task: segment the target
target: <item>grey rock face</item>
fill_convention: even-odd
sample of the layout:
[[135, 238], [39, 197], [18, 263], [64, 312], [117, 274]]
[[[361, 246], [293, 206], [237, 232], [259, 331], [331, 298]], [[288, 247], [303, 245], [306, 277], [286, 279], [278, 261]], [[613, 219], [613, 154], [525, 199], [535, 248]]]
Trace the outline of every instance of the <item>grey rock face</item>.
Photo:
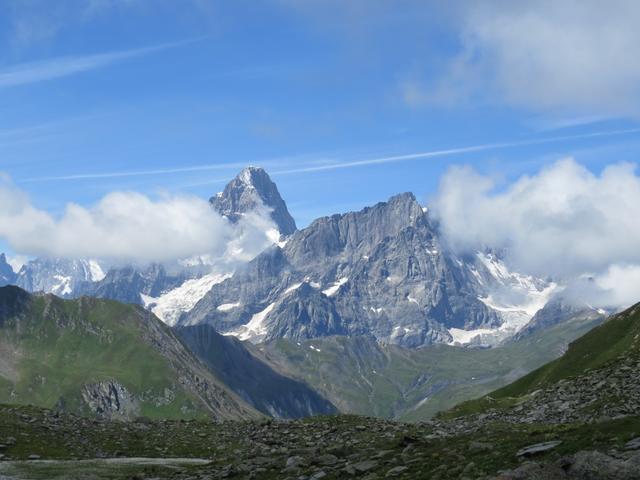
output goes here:
[[161, 264], [153, 264], [145, 268], [139, 268], [132, 266], [111, 269], [100, 282], [84, 282], [78, 290], [82, 295], [115, 300], [125, 303], [142, 304], [140, 294], [156, 296], [168, 289], [177, 287], [187, 278], [186, 273], [170, 274]]
[[336, 408], [330, 403], [305, 384], [280, 374], [255, 356], [237, 339], [220, 335], [209, 325], [197, 325], [199, 326], [177, 328], [175, 332], [197, 357], [204, 363], [230, 388], [246, 401], [264, 414], [278, 418], [298, 418], [313, 415], [338, 413]]
[[300, 287], [289, 293], [287, 300], [276, 305], [271, 314], [277, 320], [271, 325], [268, 338], [286, 338], [294, 340], [299, 340], [330, 335], [347, 335], [352, 333], [343, 322], [341, 317], [332, 301], [318, 290], [305, 282]]
[[494, 478], [498, 480], [559, 480], [563, 479], [574, 480], [634, 480], [638, 478], [640, 460], [638, 456], [626, 459], [615, 458], [598, 451], [579, 451], [574, 456], [565, 458], [554, 464], [546, 463], [528, 462], [513, 470], [505, 472]]
[[131, 419], [140, 414], [140, 406], [134, 395], [129, 392], [124, 386], [115, 380], [110, 380], [93, 384], [85, 385], [82, 391], [82, 398], [92, 413], [100, 418], [109, 419]]
[[271, 209], [271, 217], [277, 226], [280, 233], [284, 235], [289, 235], [296, 231], [295, 221], [289, 213], [285, 203], [281, 197], [277, 188], [268, 175], [262, 168], [254, 167], [249, 167], [242, 170], [236, 178], [229, 183], [223, 191], [210, 199], [211, 206], [219, 213], [235, 223], [244, 214], [254, 211], [262, 206]]
[[[472, 328], [497, 326], [502, 322], [497, 314], [478, 299], [482, 286], [471, 270], [465, 264], [446, 253], [428, 217], [412, 194], [405, 193], [361, 211], [321, 218], [291, 236], [283, 248], [274, 246], [256, 258], [242, 271], [213, 288], [192, 310], [180, 319], [182, 325], [210, 323], [220, 332], [233, 332], [243, 339], [258, 341], [280, 338], [305, 339], [337, 334], [373, 334], [379, 341], [415, 346], [451, 340], [447, 327]], [[227, 312], [216, 307], [226, 304], [238, 305]]]
[[11, 266], [7, 261], [6, 256], [3, 252], [0, 256], [0, 286], [3, 286], [15, 283], [16, 275]]
[[572, 319], [582, 319], [587, 320], [599, 317], [605, 318], [608, 314], [603, 310], [598, 310], [586, 305], [579, 305], [559, 295], [553, 298], [541, 309], [537, 312], [531, 320], [514, 338], [515, 340], [526, 337], [534, 333], [551, 327], [562, 322]]

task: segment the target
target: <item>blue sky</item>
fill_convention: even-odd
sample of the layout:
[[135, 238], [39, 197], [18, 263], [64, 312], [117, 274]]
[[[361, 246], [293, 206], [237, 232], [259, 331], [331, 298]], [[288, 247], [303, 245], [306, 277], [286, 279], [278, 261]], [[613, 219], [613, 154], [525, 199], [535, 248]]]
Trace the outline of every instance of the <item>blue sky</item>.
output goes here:
[[[505, 184], [570, 155], [596, 174], [613, 162], [636, 162], [640, 145], [638, 116], [640, 68], [636, 59], [638, 7], [622, 0], [618, 9], [605, 9], [596, 2], [565, 2], [560, 8], [543, 1], [514, 6], [503, 2], [452, 2], [444, 7], [445, 2], [323, 1], [90, 0], [82, 1], [0, 0], [0, 170], [41, 209], [59, 216], [69, 202], [90, 206], [112, 191], [131, 190], [152, 196], [173, 193], [210, 197], [244, 165], [263, 165], [273, 176], [298, 223], [303, 226], [317, 216], [359, 208], [403, 191], [412, 191], [425, 203], [435, 195], [441, 176], [453, 165], [467, 164]], [[445, 150], [449, 153], [380, 162], [366, 161]], [[597, 29], [602, 25], [614, 27], [615, 35]]]

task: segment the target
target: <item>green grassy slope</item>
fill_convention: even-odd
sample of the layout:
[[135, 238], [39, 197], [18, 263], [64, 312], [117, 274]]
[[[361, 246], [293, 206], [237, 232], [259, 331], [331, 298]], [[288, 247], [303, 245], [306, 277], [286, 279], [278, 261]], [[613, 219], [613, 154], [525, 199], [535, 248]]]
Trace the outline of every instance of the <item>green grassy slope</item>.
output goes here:
[[509, 383], [561, 355], [569, 342], [582, 335], [601, 322], [602, 318], [577, 318], [494, 349], [468, 349], [442, 345], [419, 349], [410, 349], [380, 345], [370, 338], [333, 337], [297, 343], [283, 340], [260, 346], [263, 355], [268, 361], [311, 384], [343, 412], [371, 415], [412, 421], [429, 418], [438, 412], [452, 407], [459, 402], [478, 397]]
[[[50, 408], [56, 407], [79, 413], [90, 413], [82, 397], [82, 386], [115, 380], [123, 386], [140, 402], [137, 414], [154, 418], [199, 418], [212, 414], [210, 403], [195, 389], [185, 388], [180, 376], [199, 375], [214, 385], [215, 379], [207, 377], [197, 362], [189, 364], [190, 356], [167, 327], [154, 317], [138, 307], [107, 300], [84, 298], [76, 300], [62, 300], [51, 295], [33, 296], [15, 287], [0, 288], [0, 390], [0, 402], [30, 404]], [[227, 398], [232, 405], [236, 401], [232, 395]]]
[[640, 303], [616, 315], [571, 343], [564, 355], [544, 365], [515, 381], [480, 398], [463, 402], [444, 414], [446, 418], [480, 412], [488, 408], [498, 408], [511, 406], [533, 392], [562, 380], [571, 378], [602, 367], [621, 358], [640, 355]]
[[259, 360], [248, 350], [254, 347], [250, 344], [244, 344], [233, 337], [225, 337], [219, 334], [208, 324], [175, 328], [174, 331], [195, 355], [205, 363], [211, 371], [229, 387], [258, 410], [267, 415], [279, 418], [299, 418], [311, 415], [325, 415], [337, 413], [337, 409], [310, 387], [303, 383], [282, 375], [270, 368], [268, 364]]
[[563, 379], [572, 377], [600, 367], [622, 355], [640, 355], [640, 304], [638, 304], [615, 316], [570, 344], [566, 354], [554, 361], [549, 363], [507, 386], [492, 393], [492, 397], [501, 398], [519, 396], [530, 392]]

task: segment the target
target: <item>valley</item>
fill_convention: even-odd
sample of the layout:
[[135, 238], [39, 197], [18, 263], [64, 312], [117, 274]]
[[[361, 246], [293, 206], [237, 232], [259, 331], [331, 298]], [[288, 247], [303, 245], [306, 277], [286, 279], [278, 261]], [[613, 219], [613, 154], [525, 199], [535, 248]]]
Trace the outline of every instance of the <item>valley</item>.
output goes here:
[[[420, 478], [453, 479], [468, 478], [509, 480], [608, 478], [622, 480], [635, 480], [640, 462], [640, 409], [637, 371], [640, 354], [636, 333], [640, 327], [640, 306], [636, 306], [612, 318], [574, 342], [563, 356], [504, 388], [440, 414], [433, 420], [414, 423], [393, 422], [362, 416], [324, 416], [288, 421], [258, 420], [213, 422], [201, 420], [176, 421], [139, 419], [128, 423], [91, 419], [30, 407], [0, 406], [0, 438], [3, 442], [0, 473], [15, 478], [80, 479], [92, 474], [102, 478], [170, 478], [175, 479], [256, 478], [307, 478], [311, 479], [364, 478]], [[559, 409], [554, 402], [565, 405]]]
[[409, 349], [393, 345], [380, 345], [373, 339], [365, 337], [331, 337], [301, 342], [281, 340], [254, 347], [267, 361], [312, 385], [343, 412], [408, 421], [426, 420], [464, 400], [480, 396], [514, 380], [561, 355], [572, 341], [601, 323], [605, 318], [598, 314], [577, 317], [550, 328], [494, 348], [463, 348], [440, 345], [418, 349]]

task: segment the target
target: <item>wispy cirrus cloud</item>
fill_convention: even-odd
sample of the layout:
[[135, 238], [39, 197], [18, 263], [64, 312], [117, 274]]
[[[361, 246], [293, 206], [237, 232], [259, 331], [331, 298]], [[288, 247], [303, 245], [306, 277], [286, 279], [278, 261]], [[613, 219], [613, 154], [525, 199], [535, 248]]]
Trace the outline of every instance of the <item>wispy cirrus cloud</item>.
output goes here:
[[547, 137], [527, 140], [483, 144], [447, 149], [383, 157], [352, 161], [328, 163], [321, 165], [315, 165], [303, 166], [290, 169], [272, 172], [272, 175], [278, 175], [313, 172], [369, 166], [374, 165], [410, 161], [431, 158], [448, 156], [518, 147], [540, 145], [566, 141], [640, 133], [640, 128], [632, 128], [628, 129], [604, 131], [573, 135]]
[[166, 43], [154, 46], [120, 51], [88, 55], [59, 57], [36, 62], [32, 62], [9, 66], [0, 69], [0, 89], [25, 85], [46, 81], [77, 74], [106, 67], [110, 65], [130, 59], [185, 45], [201, 39], [191, 39], [185, 41]]
[[30, 182], [59, 181], [85, 180], [144, 176], [165, 175], [179, 173], [184, 173], [231, 169], [242, 168], [247, 165], [244, 163], [219, 163], [221, 164], [200, 165], [194, 166], [144, 170], [132, 171], [117, 171], [109, 172], [87, 173], [54, 176], [34, 177], [22, 179], [21, 182], [25, 183]]
[[3, 28], [0, 32], [0, 40], [13, 50], [23, 51], [32, 47], [55, 42], [56, 38], [67, 31], [85, 25], [108, 18], [112, 15], [144, 15], [168, 4], [172, 0], [155, 0], [151, 1], [129, 0], [57, 0], [53, 2], [49, 0], [0, 1], [0, 17], [3, 21]]
[[[640, 134], [640, 128], [628, 128], [630, 129], [611, 130], [572, 135], [554, 136], [524, 140], [490, 143], [398, 155], [346, 161], [333, 158], [325, 157], [320, 160], [307, 156], [304, 160], [296, 157], [260, 162], [249, 162], [259, 164], [264, 167], [277, 167], [269, 173], [273, 176], [308, 173], [355, 168], [383, 164], [412, 161], [434, 158], [497, 150], [527, 146], [540, 145], [592, 138], [602, 138], [626, 135]], [[235, 162], [231, 163], [223, 163], [131, 171], [121, 171], [86, 173], [79, 173], [66, 175], [34, 177], [19, 179], [19, 183], [43, 182], [52, 181], [76, 181], [96, 179], [149, 176], [237, 169], [245, 167], [247, 162]], [[182, 187], [188, 187], [201, 186], [226, 181], [231, 178], [225, 177], [191, 183]]]

